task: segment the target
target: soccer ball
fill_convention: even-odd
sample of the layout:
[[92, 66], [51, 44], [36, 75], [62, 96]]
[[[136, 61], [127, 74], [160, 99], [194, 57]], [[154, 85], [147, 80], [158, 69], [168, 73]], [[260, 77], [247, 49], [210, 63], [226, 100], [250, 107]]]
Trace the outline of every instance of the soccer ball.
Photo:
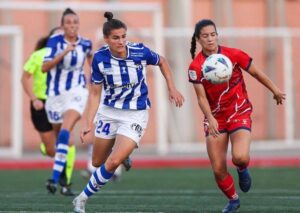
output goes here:
[[202, 66], [202, 71], [204, 78], [213, 84], [220, 84], [229, 81], [231, 77], [232, 73], [232, 64], [229, 58], [224, 55], [220, 54], [213, 54], [206, 58], [206, 59]]

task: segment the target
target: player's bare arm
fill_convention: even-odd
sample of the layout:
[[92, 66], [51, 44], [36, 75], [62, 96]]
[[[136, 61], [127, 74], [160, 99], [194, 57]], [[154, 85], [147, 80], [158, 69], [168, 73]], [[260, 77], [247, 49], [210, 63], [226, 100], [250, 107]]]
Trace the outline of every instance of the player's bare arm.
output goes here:
[[206, 95], [205, 90], [202, 84], [193, 84], [197, 96], [198, 104], [203, 113], [207, 119], [209, 124], [209, 133], [213, 136], [215, 137], [219, 135], [220, 134], [218, 130], [218, 123], [217, 121], [212, 114], [208, 101]]
[[252, 63], [249, 68], [248, 71], [250, 74], [262, 84], [270, 90], [273, 94], [273, 99], [275, 99], [277, 104], [282, 104], [285, 99], [286, 94], [285, 94], [269, 79], [267, 75], [256, 68], [253, 63]]
[[169, 93], [169, 98], [172, 104], [174, 102], [177, 108], [182, 106], [184, 101], [184, 97], [182, 95], [176, 88], [174, 84], [174, 83], [171, 70], [168, 64], [166, 59], [162, 56], [160, 56], [159, 66], [162, 73], [166, 80]]
[[82, 143], [84, 143], [86, 142], [85, 138], [87, 138], [88, 134], [92, 132], [91, 131], [93, 128], [93, 121], [95, 116], [100, 102], [102, 89], [102, 83], [101, 85], [91, 84], [89, 92], [88, 101], [86, 109], [87, 113], [87, 118], [85, 126], [82, 131], [81, 130], [80, 136]]

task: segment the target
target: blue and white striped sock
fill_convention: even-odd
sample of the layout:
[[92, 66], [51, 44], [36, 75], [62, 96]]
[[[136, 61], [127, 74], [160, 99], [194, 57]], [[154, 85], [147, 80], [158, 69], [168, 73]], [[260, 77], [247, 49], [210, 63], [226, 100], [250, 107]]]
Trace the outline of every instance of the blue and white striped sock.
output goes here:
[[52, 178], [55, 184], [56, 183], [57, 183], [62, 172], [66, 164], [66, 157], [68, 153], [69, 145], [68, 146], [70, 134], [68, 130], [64, 129], [61, 129], [58, 135], [57, 141], [56, 144], [56, 153], [55, 155], [53, 169], [52, 174]]
[[96, 170], [92, 175], [87, 185], [81, 194], [82, 197], [86, 199], [95, 193], [107, 183], [113, 175], [113, 173], [108, 172], [103, 164], [102, 166], [96, 169]]

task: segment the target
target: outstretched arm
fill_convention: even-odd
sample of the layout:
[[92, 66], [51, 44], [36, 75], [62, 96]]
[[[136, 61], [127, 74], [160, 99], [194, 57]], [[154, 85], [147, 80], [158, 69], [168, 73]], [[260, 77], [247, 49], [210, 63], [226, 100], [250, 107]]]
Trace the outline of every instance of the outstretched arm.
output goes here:
[[160, 60], [159, 65], [161, 71], [167, 83], [167, 85], [169, 93], [169, 99], [172, 103], [174, 102], [177, 107], [181, 107], [183, 105], [184, 99], [180, 92], [178, 91], [177, 90], [174, 84], [174, 83], [171, 70], [169, 65], [164, 57], [160, 56]]
[[285, 100], [285, 96], [286, 96], [273, 82], [269, 79], [267, 75], [257, 69], [252, 63], [249, 68], [248, 71], [251, 75], [252, 76], [256, 79], [262, 84], [270, 90], [273, 94], [273, 99], [275, 99], [277, 104], [278, 105], [283, 103], [283, 100]]
[[208, 121], [209, 125], [208, 126], [209, 130], [209, 134], [213, 136], [214, 137], [218, 136], [220, 134], [218, 130], [218, 123], [216, 119], [214, 117], [212, 113], [210, 108], [209, 103], [206, 96], [205, 90], [202, 84], [193, 84], [197, 97], [198, 104], [203, 113]]

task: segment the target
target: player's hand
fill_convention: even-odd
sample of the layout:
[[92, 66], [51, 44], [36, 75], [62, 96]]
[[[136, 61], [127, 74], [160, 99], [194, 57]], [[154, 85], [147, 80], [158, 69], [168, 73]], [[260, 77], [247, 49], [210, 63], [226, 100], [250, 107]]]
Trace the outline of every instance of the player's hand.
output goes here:
[[42, 110], [44, 108], [44, 104], [41, 100], [37, 99], [36, 99], [32, 101], [32, 104], [35, 110]]
[[208, 130], [209, 134], [213, 136], [214, 137], [219, 137], [217, 136], [221, 133], [218, 130], [219, 125], [218, 124], [217, 120], [212, 116], [208, 119]]
[[76, 44], [71, 43], [67, 45], [66, 51], [69, 52], [74, 50], [76, 46]]
[[282, 104], [283, 104], [283, 100], [287, 99], [286, 98], [286, 94], [285, 94], [279, 90], [280, 91], [275, 92], [273, 98], [274, 99], [276, 100], [277, 105]]
[[88, 127], [86, 128], [84, 128], [80, 133], [80, 135], [81, 143], [85, 144], [83, 143], [91, 142], [90, 139], [91, 141], [92, 135], [92, 128]]
[[181, 107], [183, 105], [184, 99], [184, 98], [181, 93], [174, 88], [175, 89], [170, 89], [169, 92], [169, 98], [170, 102], [175, 104], [176, 107]]

